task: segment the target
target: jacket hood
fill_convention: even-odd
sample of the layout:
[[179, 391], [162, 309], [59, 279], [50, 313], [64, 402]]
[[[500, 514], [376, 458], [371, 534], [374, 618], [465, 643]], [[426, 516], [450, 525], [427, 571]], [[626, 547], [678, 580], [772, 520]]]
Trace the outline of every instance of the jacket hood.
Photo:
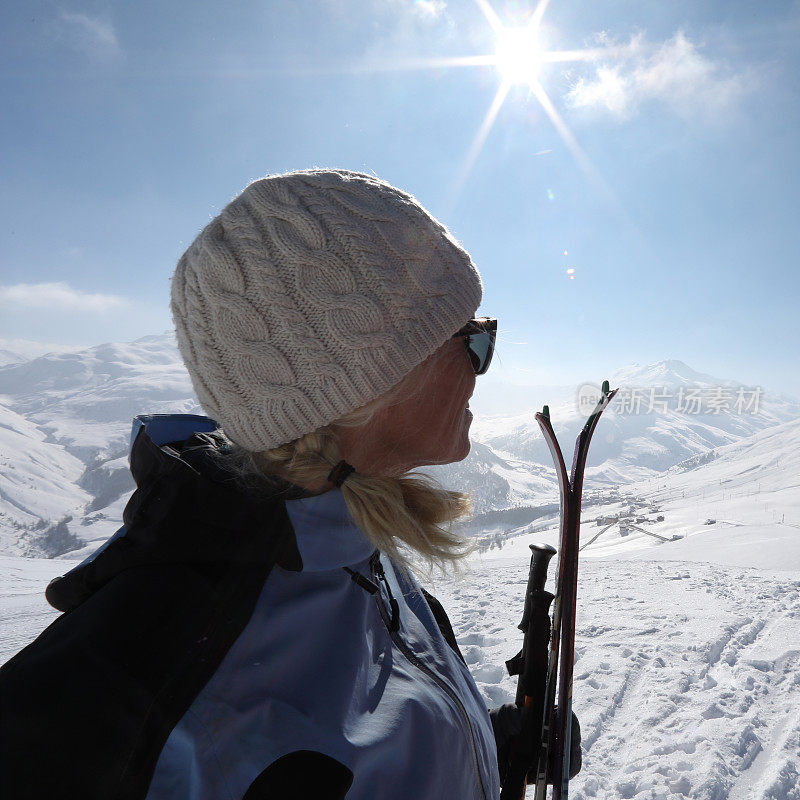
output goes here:
[[274, 559], [274, 536], [282, 540], [278, 562], [287, 569], [298, 570], [303, 568], [284, 501], [304, 495], [301, 489], [276, 480], [273, 491], [256, 494], [244, 492], [231, 474], [220, 465], [218, 457], [229, 444], [216, 422], [208, 417], [188, 414], [152, 414], [136, 416], [132, 425], [129, 464], [136, 487], [123, 512], [123, 526], [93, 554], [69, 572], [52, 580], [45, 591], [48, 602], [58, 610], [71, 611], [124, 569], [160, 563], [187, 563], [199, 568], [217, 570], [239, 564], [265, 564]]

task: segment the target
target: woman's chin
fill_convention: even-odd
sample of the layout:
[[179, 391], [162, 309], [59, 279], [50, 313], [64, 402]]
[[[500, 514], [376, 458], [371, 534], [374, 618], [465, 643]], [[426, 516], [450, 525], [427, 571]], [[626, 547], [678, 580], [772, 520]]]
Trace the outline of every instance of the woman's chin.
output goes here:
[[448, 463], [455, 463], [464, 460], [469, 454], [471, 447], [468, 431], [469, 426], [467, 425], [457, 447], [454, 450], [453, 456]]
[[470, 452], [471, 446], [469, 438], [465, 431], [463, 436], [448, 451], [421, 457], [415, 460], [413, 466], [407, 468], [412, 469], [421, 466], [443, 465], [460, 462], [466, 458]]

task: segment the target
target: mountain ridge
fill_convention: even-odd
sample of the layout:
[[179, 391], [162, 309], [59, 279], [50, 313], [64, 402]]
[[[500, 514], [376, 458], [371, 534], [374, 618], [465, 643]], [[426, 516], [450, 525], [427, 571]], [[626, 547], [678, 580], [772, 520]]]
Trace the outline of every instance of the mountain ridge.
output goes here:
[[[0, 368], [0, 434], [5, 456], [0, 462], [0, 553], [60, 556], [59, 547], [105, 540], [121, 523], [122, 510], [134, 486], [126, 464], [132, 418], [143, 413], [202, 413], [171, 332], [142, 337], [131, 342], [110, 342], [66, 353], [53, 352]], [[595, 438], [587, 467], [587, 488], [615, 487], [665, 472], [677, 464], [800, 415], [800, 402], [767, 396], [760, 414], [750, 419], [740, 415], [632, 414], [618, 413], [612, 403]], [[535, 509], [558, 502], [550, 457], [532, 413], [507, 417], [475, 417], [472, 430], [473, 450], [462, 463], [425, 469], [453, 488], [472, 490], [476, 515], [483, 520], [518, 509]], [[731, 386], [673, 358], [649, 365], [626, 365], [613, 373], [612, 378], [661, 385]], [[585, 419], [574, 394], [552, 399], [551, 418], [566, 453]]]

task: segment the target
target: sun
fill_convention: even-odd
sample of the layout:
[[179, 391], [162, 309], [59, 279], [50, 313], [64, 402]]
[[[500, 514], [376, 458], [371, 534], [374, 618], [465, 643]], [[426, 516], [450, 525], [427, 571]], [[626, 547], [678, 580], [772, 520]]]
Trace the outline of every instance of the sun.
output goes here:
[[532, 85], [538, 81], [543, 61], [544, 52], [539, 42], [538, 29], [531, 26], [514, 28], [503, 28], [497, 32], [496, 47], [497, 68], [504, 82], [511, 84], [525, 84]]
[[[491, 0], [475, 0], [495, 36], [495, 53], [429, 59], [411, 59], [401, 63], [393, 62], [380, 69], [439, 69], [453, 67], [494, 67], [500, 79], [498, 87], [473, 139], [465, 158], [453, 181], [450, 192], [453, 203], [461, 192], [476, 161], [507, 98], [524, 94], [512, 92], [514, 86], [528, 86], [527, 99], [535, 98], [563, 141], [585, 173], [601, 184], [599, 177], [550, 98], [544, 85], [550, 70], [543, 70], [543, 65], [581, 61], [593, 61], [608, 55], [607, 48], [572, 50], [550, 50], [548, 29], [542, 30], [542, 20], [550, 0], [527, 0], [526, 6], [536, 4], [525, 24], [520, 26], [506, 25], [491, 5]], [[506, 5], [521, 5], [515, 1]]]

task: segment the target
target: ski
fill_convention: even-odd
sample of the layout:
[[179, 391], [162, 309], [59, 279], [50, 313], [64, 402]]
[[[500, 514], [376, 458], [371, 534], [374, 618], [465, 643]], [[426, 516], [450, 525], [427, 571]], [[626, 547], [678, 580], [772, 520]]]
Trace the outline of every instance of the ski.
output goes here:
[[[576, 441], [571, 470], [568, 476], [563, 455], [551, 423], [547, 405], [536, 417], [555, 464], [560, 496], [560, 543], [555, 595], [542, 722], [542, 735], [534, 787], [534, 800], [544, 800], [549, 776], [553, 785], [552, 800], [568, 800], [569, 788], [573, 672], [581, 501], [584, 472], [588, 450], [597, 422], [617, 390], [609, 390], [609, 382], [604, 380], [599, 401], [587, 420]], [[558, 686], [557, 714], [554, 713], [557, 682]], [[548, 776], [549, 761], [553, 774]]]

